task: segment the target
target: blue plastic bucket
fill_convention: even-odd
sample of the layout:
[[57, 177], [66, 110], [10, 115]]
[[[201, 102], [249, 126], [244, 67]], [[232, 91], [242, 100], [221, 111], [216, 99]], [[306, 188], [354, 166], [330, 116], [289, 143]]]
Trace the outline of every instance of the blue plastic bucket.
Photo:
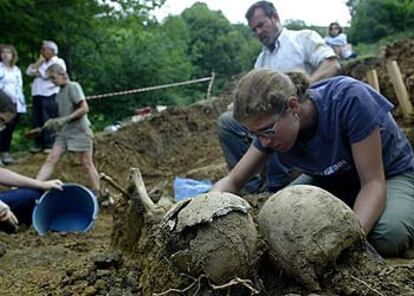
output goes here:
[[213, 184], [210, 180], [196, 180], [188, 178], [175, 177], [173, 184], [174, 194], [176, 200], [179, 201], [183, 200], [187, 198], [196, 196], [202, 193], [208, 192], [212, 188]]
[[63, 232], [87, 232], [92, 226], [98, 215], [99, 209], [98, 203], [96, 198], [92, 192], [83, 186], [76, 184], [63, 184], [63, 191], [52, 189], [44, 193], [36, 203], [32, 216], [33, 226], [40, 235], [45, 235], [48, 231]]

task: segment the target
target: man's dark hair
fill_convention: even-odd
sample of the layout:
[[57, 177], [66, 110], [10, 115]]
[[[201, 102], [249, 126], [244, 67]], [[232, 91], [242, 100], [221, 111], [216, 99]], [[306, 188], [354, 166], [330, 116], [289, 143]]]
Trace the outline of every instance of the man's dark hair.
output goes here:
[[14, 114], [16, 113], [16, 109], [11, 99], [6, 93], [1, 90], [0, 91], [0, 112], [4, 113], [8, 112]]
[[278, 17], [277, 11], [273, 4], [273, 3], [266, 1], [259, 1], [255, 3], [246, 11], [245, 17], [247, 20], [249, 22], [253, 15], [255, 10], [259, 8], [263, 10], [266, 16], [271, 17]]

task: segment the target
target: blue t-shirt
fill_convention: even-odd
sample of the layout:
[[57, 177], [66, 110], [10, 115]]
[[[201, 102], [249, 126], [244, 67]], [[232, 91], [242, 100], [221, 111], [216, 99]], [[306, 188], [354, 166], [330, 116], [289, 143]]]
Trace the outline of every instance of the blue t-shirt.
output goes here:
[[[368, 85], [349, 77], [336, 77], [314, 84], [309, 90], [309, 94], [315, 103], [318, 114], [318, 127], [312, 139], [307, 142], [297, 141], [291, 150], [285, 153], [278, 153], [280, 160], [289, 166], [294, 167], [311, 176], [329, 179], [348, 175], [355, 176], [356, 170], [352, 155], [351, 144], [356, 143], [366, 138], [376, 127], [380, 128], [382, 144], [382, 154], [386, 178], [414, 171], [414, 156], [411, 146], [390, 113], [394, 106], [384, 97], [374, 90]], [[265, 153], [273, 153], [273, 150], [264, 148], [258, 139], [254, 139], [254, 146]]]

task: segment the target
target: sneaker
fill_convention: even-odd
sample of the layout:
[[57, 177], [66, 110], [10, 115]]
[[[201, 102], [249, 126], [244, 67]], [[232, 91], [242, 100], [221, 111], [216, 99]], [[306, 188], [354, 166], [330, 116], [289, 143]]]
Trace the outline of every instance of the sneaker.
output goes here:
[[37, 147], [31, 147], [33, 148], [30, 148], [29, 152], [30, 150], [30, 152], [36, 154], [34, 153], [39, 153], [43, 150], [41, 148]]
[[12, 155], [8, 152], [3, 152], [1, 156], [1, 158], [2, 162], [6, 165], [12, 164], [16, 162]]
[[53, 149], [48, 148], [44, 148], [46, 149], [43, 149], [42, 153], [43, 151], [43, 154], [50, 154], [52, 150]]

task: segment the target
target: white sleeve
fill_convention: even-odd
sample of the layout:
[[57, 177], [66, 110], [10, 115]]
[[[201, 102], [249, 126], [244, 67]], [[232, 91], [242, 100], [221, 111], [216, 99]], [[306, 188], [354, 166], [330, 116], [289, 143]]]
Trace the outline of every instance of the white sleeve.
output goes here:
[[22, 73], [20, 69], [16, 66], [16, 69], [18, 81], [18, 86], [21, 91], [23, 88], [23, 84]]
[[37, 69], [34, 69], [33, 64], [32, 64], [30, 65], [29, 65], [26, 71], [26, 74], [29, 76], [37, 76]]
[[305, 48], [307, 62], [314, 68], [318, 68], [321, 63], [327, 58], [336, 57], [336, 55], [332, 48], [326, 44], [324, 40], [317, 32], [309, 30], [304, 30], [303, 34], [302, 32], [303, 43], [306, 49]]
[[336, 47], [341, 47], [346, 46], [347, 42], [347, 38], [345, 34], [343, 33], [342, 33], [337, 36], [333, 38], [330, 38], [328, 42], [327, 43], [328, 45]]

